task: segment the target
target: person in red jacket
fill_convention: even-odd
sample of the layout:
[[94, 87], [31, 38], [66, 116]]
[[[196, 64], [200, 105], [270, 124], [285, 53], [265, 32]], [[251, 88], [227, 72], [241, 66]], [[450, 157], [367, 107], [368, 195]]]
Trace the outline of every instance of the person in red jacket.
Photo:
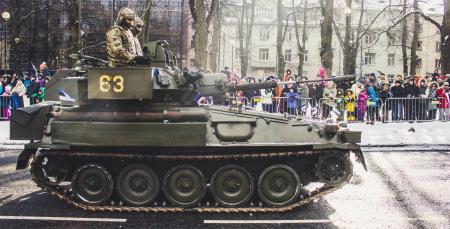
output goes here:
[[437, 95], [439, 99], [439, 114], [440, 120], [449, 120], [450, 113], [449, 108], [449, 99], [448, 95], [449, 89], [449, 84], [448, 82], [444, 82], [442, 86], [437, 91]]

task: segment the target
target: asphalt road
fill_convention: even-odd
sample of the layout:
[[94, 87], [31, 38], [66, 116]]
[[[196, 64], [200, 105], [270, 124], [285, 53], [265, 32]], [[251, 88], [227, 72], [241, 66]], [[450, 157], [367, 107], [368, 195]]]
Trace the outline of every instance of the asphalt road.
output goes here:
[[87, 212], [71, 207], [39, 190], [31, 180], [28, 170], [14, 171], [18, 151], [0, 151], [0, 228], [164, 228], [193, 228], [197, 227], [220, 228], [331, 228], [450, 228], [450, 152], [400, 152], [366, 152], [365, 156], [369, 171], [365, 172], [360, 165], [355, 165], [355, 173], [350, 183], [343, 188], [305, 207], [283, 214], [157, 214], [103, 213]]

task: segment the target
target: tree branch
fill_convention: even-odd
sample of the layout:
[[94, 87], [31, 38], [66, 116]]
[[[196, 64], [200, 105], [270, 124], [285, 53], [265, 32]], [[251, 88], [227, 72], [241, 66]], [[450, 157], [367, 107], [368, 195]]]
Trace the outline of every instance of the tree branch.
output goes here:
[[214, 15], [215, 14], [218, 7], [218, 0], [211, 0], [211, 3], [206, 20], [207, 28], [209, 28]]

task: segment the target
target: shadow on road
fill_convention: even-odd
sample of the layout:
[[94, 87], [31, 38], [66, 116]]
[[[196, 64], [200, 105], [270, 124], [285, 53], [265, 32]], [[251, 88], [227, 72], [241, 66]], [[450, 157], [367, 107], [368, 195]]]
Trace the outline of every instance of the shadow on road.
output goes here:
[[117, 227], [126, 228], [193, 228], [197, 227], [220, 228], [227, 228], [231, 227], [236, 228], [297, 228], [300, 226], [310, 228], [338, 228], [332, 224], [266, 224], [262, 225], [252, 224], [229, 224], [219, 225], [215, 224], [207, 225], [202, 224], [204, 220], [275, 220], [328, 219], [335, 211], [326, 200], [322, 199], [303, 207], [290, 212], [274, 214], [273, 213], [263, 214], [210, 214], [188, 213], [125, 213], [95, 212], [85, 211], [73, 207], [57, 199], [42, 191], [37, 191], [10, 201], [0, 206], [0, 215], [40, 216], [53, 217], [59, 217], [114, 218], [127, 219], [127, 223], [106, 223], [76, 222], [20, 221], [0, 220], [0, 228], [27, 228], [32, 225], [33, 228], [39, 227], [48, 228], [61, 228], [68, 224], [72, 228], [113, 228]]

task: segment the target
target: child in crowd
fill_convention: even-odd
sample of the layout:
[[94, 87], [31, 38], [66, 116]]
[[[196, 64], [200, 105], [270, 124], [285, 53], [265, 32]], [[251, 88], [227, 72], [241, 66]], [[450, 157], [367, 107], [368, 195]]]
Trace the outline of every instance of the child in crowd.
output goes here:
[[347, 112], [347, 121], [355, 121], [355, 97], [352, 90], [347, 88], [346, 93], [344, 100]]

